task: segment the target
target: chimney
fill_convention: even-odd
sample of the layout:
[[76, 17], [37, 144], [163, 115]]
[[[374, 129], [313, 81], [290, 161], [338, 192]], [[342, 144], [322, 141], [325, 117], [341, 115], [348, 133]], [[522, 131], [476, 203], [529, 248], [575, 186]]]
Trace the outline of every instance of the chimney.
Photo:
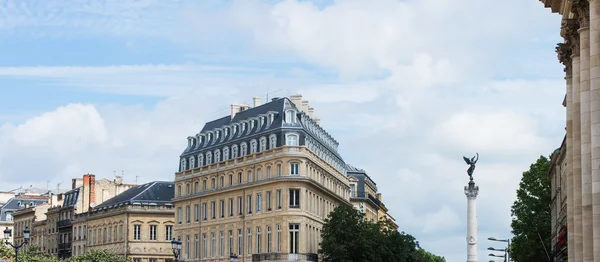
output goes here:
[[298, 94], [293, 94], [292, 96], [291, 94], [289, 98], [291, 101], [296, 107], [297, 108], [301, 110], [302, 108], [302, 95]]
[[233, 119], [236, 114], [240, 111], [240, 106], [237, 104], [231, 104], [231, 118]]
[[314, 108], [310, 107], [308, 107], [308, 113], [307, 111], [308, 116], [312, 118], [314, 113]]
[[310, 102], [305, 100], [300, 103], [302, 103], [301, 108], [301, 109], [303, 112], [308, 113], [309, 103]]
[[381, 203], [382, 199], [382, 194], [381, 193], [377, 193], [376, 195], [377, 201], [378, 199]]
[[122, 184], [122, 180], [123, 180], [122, 176], [115, 176], [114, 183], [118, 185]]
[[95, 185], [95, 175], [91, 174], [87, 174], [89, 175], [89, 195], [90, 207], [93, 208], [96, 204]]
[[253, 107], [256, 107], [260, 106], [260, 97], [253, 97]]

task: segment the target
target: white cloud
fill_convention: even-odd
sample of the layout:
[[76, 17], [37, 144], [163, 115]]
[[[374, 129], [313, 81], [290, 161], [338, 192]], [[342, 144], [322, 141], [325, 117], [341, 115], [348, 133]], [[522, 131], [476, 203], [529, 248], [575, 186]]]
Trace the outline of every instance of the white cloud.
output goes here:
[[460, 225], [459, 217], [456, 212], [447, 206], [443, 206], [443, 207], [435, 212], [430, 213], [426, 216], [423, 229], [423, 233], [435, 233], [439, 234], [455, 229]]

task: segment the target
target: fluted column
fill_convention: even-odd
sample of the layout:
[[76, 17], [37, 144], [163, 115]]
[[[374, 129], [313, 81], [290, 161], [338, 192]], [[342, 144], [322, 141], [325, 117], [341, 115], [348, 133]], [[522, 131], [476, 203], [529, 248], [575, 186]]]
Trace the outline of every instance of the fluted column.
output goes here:
[[593, 238], [594, 262], [600, 262], [600, 0], [591, 0], [589, 3], [590, 18], [589, 22], [590, 32], [590, 103], [591, 125], [591, 146], [592, 168], [592, 202], [593, 224]]
[[566, 20], [565, 36], [571, 46], [572, 54], [572, 94], [573, 98], [572, 103], [573, 107], [572, 111], [573, 151], [573, 201], [574, 227], [573, 231], [574, 239], [574, 251], [573, 261], [578, 262], [583, 262], [582, 210], [581, 155], [581, 128], [580, 105], [580, 77], [579, 34], [577, 31], [579, 27], [577, 21], [573, 19]]
[[[565, 166], [566, 169], [567, 211], [567, 232], [574, 232], [573, 188], [573, 173], [572, 164], [573, 158], [572, 149], [573, 145], [572, 122], [572, 96], [573, 98], [572, 89], [572, 72], [571, 47], [569, 44], [559, 43], [556, 49], [559, 61], [565, 66], [564, 70], [565, 74], [566, 86], [566, 150], [565, 162], [570, 163]], [[574, 244], [574, 234], [567, 233], [568, 257], [573, 258], [575, 249]]]
[[589, 80], [590, 76], [589, 68], [590, 62], [590, 49], [589, 12], [589, 4], [588, 0], [573, 0], [572, 5], [572, 10], [578, 20], [579, 26], [578, 32], [579, 36], [580, 66], [579, 70], [580, 74], [580, 123], [581, 145], [581, 188], [582, 214], [583, 262], [593, 262], [594, 257], [593, 244], [593, 226], [591, 170], [591, 139], [590, 104], [590, 84]]

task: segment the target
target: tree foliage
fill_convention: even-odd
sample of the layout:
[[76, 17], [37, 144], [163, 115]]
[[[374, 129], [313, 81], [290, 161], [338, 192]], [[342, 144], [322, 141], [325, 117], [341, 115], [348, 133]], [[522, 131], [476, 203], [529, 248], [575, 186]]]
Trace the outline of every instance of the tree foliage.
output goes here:
[[106, 250], [90, 249], [85, 253], [79, 256], [73, 257], [66, 260], [68, 262], [130, 262], [130, 260]]
[[528, 171], [524, 172], [517, 192], [517, 199], [512, 206], [511, 211], [513, 217], [511, 225], [512, 231], [514, 235], [510, 249], [511, 258], [517, 262], [542, 261], [548, 261], [546, 250], [550, 250], [551, 236], [551, 216], [550, 212], [551, 198], [551, 182], [548, 176], [550, 165], [549, 159], [542, 155], [536, 162], [531, 165]]
[[[68, 262], [130, 262], [130, 260], [106, 250], [100, 250], [90, 249], [84, 254], [66, 259], [61, 261]], [[59, 260], [54, 256], [41, 251], [39, 247], [31, 244], [25, 251], [19, 250], [19, 261], [36, 262], [58, 262]], [[0, 259], [6, 259], [10, 261], [14, 261], [15, 255], [14, 249], [6, 245], [1, 240], [0, 243]]]
[[383, 220], [376, 223], [366, 220], [361, 212], [348, 205], [340, 205], [331, 212], [325, 222], [322, 233], [322, 239], [319, 250], [324, 262], [398, 262], [445, 262], [444, 258], [434, 256], [420, 248], [418, 243], [414, 237], [406, 233], [391, 229], [390, 222]]

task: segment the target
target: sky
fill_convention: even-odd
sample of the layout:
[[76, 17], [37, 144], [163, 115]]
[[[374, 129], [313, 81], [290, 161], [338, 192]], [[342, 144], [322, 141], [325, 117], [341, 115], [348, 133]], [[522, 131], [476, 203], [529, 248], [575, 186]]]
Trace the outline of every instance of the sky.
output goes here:
[[88, 172], [105, 179], [122, 173], [126, 182], [172, 180], [188, 136], [198, 133], [205, 122], [228, 115], [230, 103], [251, 103], [253, 97], [279, 97], [299, 93], [311, 104], [325, 129], [340, 143], [339, 151], [346, 162], [363, 169], [374, 179], [400, 229], [416, 237], [422, 247], [451, 261], [466, 260], [466, 198], [462, 188], [469, 182], [463, 157], [481, 154], [474, 177], [480, 188], [478, 200], [479, 261], [489, 261], [487, 247], [494, 245], [487, 237], [510, 238], [511, 207], [523, 171], [541, 155], [547, 156], [560, 145], [565, 133], [565, 109], [561, 106], [565, 93], [564, 72], [553, 49], [559, 41], [560, 18], [535, 0], [482, 1], [478, 0], [312, 0], [268, 0], [196, 1], [176, 0], [72, 1], [68, 0], [38, 1], [0, 0], [0, 191], [30, 186], [68, 189], [71, 179]]

